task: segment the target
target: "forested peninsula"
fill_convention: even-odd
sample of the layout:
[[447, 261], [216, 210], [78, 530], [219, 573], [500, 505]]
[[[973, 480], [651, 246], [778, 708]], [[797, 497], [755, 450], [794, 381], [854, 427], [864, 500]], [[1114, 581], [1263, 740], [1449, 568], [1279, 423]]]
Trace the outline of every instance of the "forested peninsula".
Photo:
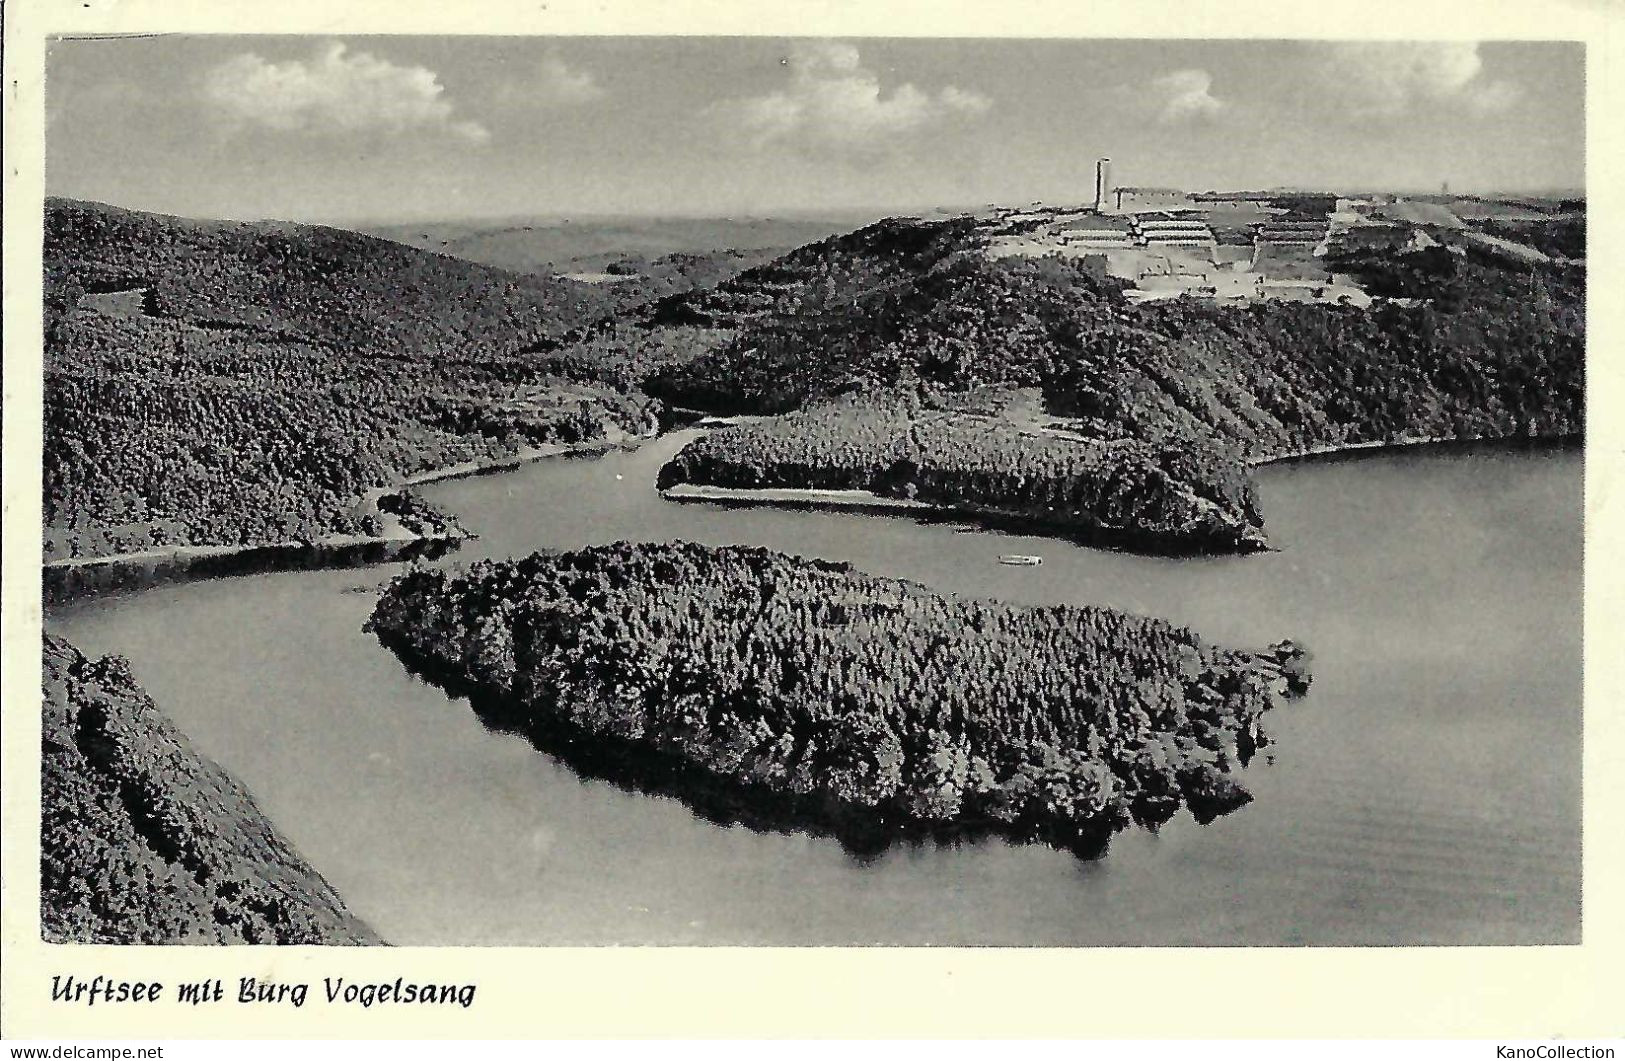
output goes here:
[[973, 513], [1002, 513], [1083, 538], [1177, 551], [1251, 549], [1266, 541], [1247, 466], [1284, 455], [1350, 446], [1428, 440], [1547, 439], [1579, 436], [1584, 416], [1584, 268], [1571, 263], [1523, 264], [1486, 254], [1468, 240], [1416, 250], [1347, 251], [1330, 266], [1358, 277], [1378, 297], [1369, 308], [1269, 300], [1233, 306], [1186, 297], [1137, 305], [1085, 258], [994, 258], [972, 217], [936, 222], [893, 220], [807, 247], [706, 291], [664, 300], [651, 314], [652, 324], [701, 326], [720, 338], [708, 353], [659, 367], [645, 388], [670, 403], [718, 413], [767, 414], [767, 418], [715, 431], [687, 447], [663, 471], [660, 483], [742, 488], [862, 489], [885, 497], [914, 498]]
[[194, 749], [139, 686], [120, 657], [87, 658], [61, 637], [44, 639], [41, 792], [41, 922], [46, 941], [88, 943], [199, 943], [380, 944], [379, 936], [346, 909], [338, 894], [277, 832], [242, 786]]
[[758, 548], [619, 543], [572, 552], [474, 563], [461, 571], [418, 567], [387, 585], [367, 626], [413, 670], [457, 693], [470, 693], [487, 723], [521, 733], [584, 773], [679, 796], [710, 817], [762, 827], [823, 829], [860, 848], [878, 848], [899, 834], [991, 832], [1098, 855], [1111, 835], [1133, 823], [1156, 827], [1185, 806], [1205, 822], [1252, 799], [1235, 774], [1269, 738], [1263, 722], [1271, 707], [1308, 689], [1306, 653], [1289, 642], [1254, 651], [1218, 647], [1171, 623], [1093, 607], [1029, 607], [945, 596], [911, 583], [866, 575], [845, 564], [796, 558]]

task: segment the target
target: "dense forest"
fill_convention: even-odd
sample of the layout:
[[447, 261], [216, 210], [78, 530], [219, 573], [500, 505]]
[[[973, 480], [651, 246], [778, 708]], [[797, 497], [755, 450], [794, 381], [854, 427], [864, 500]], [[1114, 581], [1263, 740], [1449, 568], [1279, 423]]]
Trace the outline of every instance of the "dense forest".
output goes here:
[[633, 253], [617, 255], [601, 264], [603, 272], [614, 279], [597, 281], [601, 295], [613, 308], [612, 313], [617, 316], [631, 314], [651, 304], [693, 292], [709, 290], [751, 268], [765, 265], [791, 251], [793, 246], [747, 250], [724, 248], [703, 252], [678, 252], [654, 257]]
[[621, 543], [573, 552], [473, 564], [461, 572], [416, 567], [387, 585], [367, 626], [415, 670], [454, 689], [503, 703], [482, 711], [568, 761], [639, 784], [655, 779], [685, 799], [718, 786], [751, 796], [757, 818], [770, 807], [781, 825], [813, 823], [838, 833], [990, 830], [1093, 853], [1131, 821], [1155, 827], [1186, 805], [1204, 822], [1251, 800], [1234, 774], [1268, 738], [1261, 720], [1280, 698], [1307, 689], [1306, 654], [1288, 641], [1258, 653], [1216, 647], [1169, 623], [1091, 607], [1027, 607], [943, 596], [916, 584], [868, 576], [846, 565], [799, 559], [757, 548]]
[[503, 350], [525, 336], [557, 334], [603, 315], [606, 294], [600, 287], [547, 276], [519, 275], [340, 229], [272, 221], [240, 223], [172, 217], [71, 200], [46, 202], [45, 263], [49, 290], [64, 292], [144, 289], [150, 315], [376, 350], [457, 352], [486, 343]]
[[[661, 488], [690, 482], [735, 488], [864, 489], [884, 496], [931, 502], [970, 514], [1016, 515], [1026, 522], [1097, 543], [1183, 551], [1241, 549], [1262, 545], [1262, 519], [1250, 483], [1233, 457], [1200, 444], [1182, 447], [1130, 437], [1082, 437], [1073, 432], [982, 410], [976, 401], [891, 392], [838, 398], [766, 421], [714, 431], [684, 448], [660, 473]], [[999, 392], [995, 399], [1022, 393]]]
[[[1176, 544], [1191, 497], [1213, 501], [1227, 525], [1257, 531], [1244, 465], [1306, 450], [1397, 440], [1561, 437], [1580, 433], [1584, 414], [1584, 272], [1572, 266], [1520, 267], [1457, 246], [1402, 253], [1355, 253], [1328, 265], [1357, 276], [1380, 299], [1369, 308], [1266, 301], [1236, 307], [1188, 298], [1130, 305], [1115, 282], [1062, 257], [990, 260], [971, 218], [934, 223], [891, 221], [811, 246], [704, 293], [668, 300], [654, 310], [653, 322], [703, 324], [717, 340], [711, 352], [672, 360], [644, 385], [667, 402], [716, 412], [801, 415], [732, 427], [701, 441], [676, 459], [666, 479], [726, 486], [859, 484], [875, 490], [911, 480], [920, 496], [1023, 513], [1039, 505], [1076, 510], [1080, 529], [1112, 525], [1137, 509], [1144, 533]], [[1008, 445], [1009, 432], [957, 421], [950, 413], [957, 397], [980, 389], [1034, 388], [1074, 442]], [[901, 429], [876, 430], [900, 400], [942, 411], [909, 431], [953, 440], [927, 474], [896, 475], [895, 462], [920, 459], [898, 450]]]
[[568, 375], [528, 348], [596, 319], [590, 286], [513, 275], [362, 236], [307, 226], [184, 221], [83, 203], [52, 201], [47, 207], [44, 444], [45, 556], [52, 560], [188, 545], [252, 545], [380, 533], [387, 518], [416, 515], [419, 527], [445, 525], [416, 504], [411, 511], [381, 512], [372, 499], [405, 476], [453, 464], [498, 460], [534, 446], [619, 439], [652, 428], [657, 405], [630, 385], [605, 382], [610, 373]]
[[87, 658], [65, 640], [47, 635], [44, 642], [41, 795], [41, 917], [43, 938], [54, 943], [203, 943], [374, 944], [382, 941], [347, 909], [330, 885], [296, 853], [263, 816], [250, 795], [218, 766], [195, 751], [133, 679], [124, 660], [115, 657]]

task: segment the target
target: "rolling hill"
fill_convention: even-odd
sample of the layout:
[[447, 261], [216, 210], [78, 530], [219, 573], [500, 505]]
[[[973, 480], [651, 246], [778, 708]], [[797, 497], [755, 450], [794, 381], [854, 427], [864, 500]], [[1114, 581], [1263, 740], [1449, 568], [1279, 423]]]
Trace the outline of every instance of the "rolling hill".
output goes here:
[[636, 217], [526, 218], [478, 221], [453, 221], [362, 226], [357, 230], [421, 249], [518, 273], [595, 273], [626, 259], [658, 260], [674, 256], [735, 255], [759, 257], [766, 251], [769, 257], [872, 221], [872, 214], [807, 218], [643, 218]]
[[367, 499], [403, 476], [450, 464], [497, 459], [537, 445], [621, 437], [650, 425], [658, 403], [771, 418], [714, 432], [685, 450], [662, 472], [661, 485], [868, 490], [1108, 543], [1171, 551], [1254, 549], [1266, 540], [1247, 465], [1295, 453], [1421, 439], [1540, 438], [1578, 434], [1584, 409], [1584, 268], [1569, 262], [1518, 262], [1465, 244], [1413, 252], [1356, 251], [1331, 264], [1382, 296], [1371, 308], [1273, 303], [1239, 307], [1187, 299], [1135, 306], [1086, 259], [994, 257], [975, 218], [891, 219], [807, 244], [766, 262], [652, 299], [649, 289], [514, 274], [369, 236], [310, 226], [186, 221], [83, 203], [52, 202], [47, 213], [47, 555], [80, 556], [192, 544], [250, 544], [380, 532]]
[[526, 348], [597, 319], [608, 310], [592, 285], [512, 274], [353, 233], [292, 224], [195, 221], [54, 199], [46, 213], [44, 448], [46, 558], [63, 560], [192, 546], [250, 546], [380, 534], [389, 527], [372, 500], [402, 477], [449, 465], [502, 459], [534, 446], [618, 438], [647, 428], [654, 409], [644, 396], [551, 373]]

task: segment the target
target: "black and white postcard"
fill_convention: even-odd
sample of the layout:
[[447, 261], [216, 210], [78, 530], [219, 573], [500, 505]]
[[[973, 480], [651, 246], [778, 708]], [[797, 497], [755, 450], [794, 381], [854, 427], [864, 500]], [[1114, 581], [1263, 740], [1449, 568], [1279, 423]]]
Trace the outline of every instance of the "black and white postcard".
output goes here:
[[[1518, 976], [1518, 953], [1558, 963], [1551, 989], [1603, 961], [1619, 879], [1582, 872], [1617, 851], [1618, 818], [1590, 815], [1619, 721], [1582, 662], [1614, 670], [1599, 584], [1586, 474], [1611, 477], [1618, 445], [1588, 443], [1613, 353], [1588, 349], [1588, 316], [1611, 324], [1609, 233], [1618, 113], [1586, 97], [1616, 87], [1620, 21], [1583, 5], [1476, 27], [1468, 5], [1369, 34], [1218, 4], [1184, 26], [1032, 10], [1034, 22], [810, 17], [705, 6], [683, 25], [664, 14], [337, 11], [325, 20], [237, 6], [241, 19], [36, 4], [24, 31], [7, 11], [8, 154], [6, 310], [6, 914], [8, 1019], [40, 1029], [243, 1025], [481, 1033], [725, 1029], [730, 983], [776, 984], [794, 1029], [866, 1027], [862, 998], [997, 981], [1033, 1006], [1128, 977], [1163, 981], [1120, 1013], [1038, 1020], [1065, 1036], [1227, 980], [1332, 985], [1344, 962], [1391, 1006], [1430, 977]], [[1461, 1028], [1591, 1032], [1604, 1006], [1584, 990], [1521, 1016], [1467, 985]], [[667, 985], [643, 1017], [591, 1015], [568, 1000], [622, 986], [631, 1005]], [[1015, 1009], [981, 1015], [1012, 1032]]]

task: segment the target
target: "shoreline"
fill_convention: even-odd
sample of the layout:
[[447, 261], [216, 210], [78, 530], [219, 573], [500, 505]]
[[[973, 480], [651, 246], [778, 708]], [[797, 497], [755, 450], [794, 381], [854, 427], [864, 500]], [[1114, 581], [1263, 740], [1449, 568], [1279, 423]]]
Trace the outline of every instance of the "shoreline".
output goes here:
[[[359, 566], [423, 557], [432, 559], [479, 535], [464, 530], [422, 535], [405, 529], [396, 515], [379, 510], [377, 514], [390, 529], [381, 535], [335, 534], [311, 540], [225, 545], [181, 545], [160, 549], [53, 560], [41, 563], [43, 602], [53, 606], [105, 592], [160, 584], [274, 571]], [[558, 443], [527, 448], [495, 460], [462, 462], [408, 475], [392, 485], [368, 490], [361, 499], [376, 510], [380, 499], [422, 485], [513, 470], [547, 458], [598, 454], [640, 444], [656, 435], [621, 433], [577, 444]]]
[[[42, 563], [42, 570], [49, 571], [85, 570], [130, 564], [209, 560], [259, 552], [277, 552], [303, 550], [344, 549], [369, 546], [391, 547], [422, 543], [461, 541], [466, 535], [419, 535], [406, 532], [373, 536], [355, 534], [333, 535], [307, 541], [291, 541], [235, 545], [188, 545], [134, 552], [70, 558]], [[388, 496], [389, 490], [379, 496]]]
[[581, 443], [558, 443], [526, 448], [513, 455], [489, 461], [470, 461], [417, 473], [402, 480], [393, 489], [385, 488], [384, 493], [392, 493], [410, 487], [514, 470], [530, 463], [549, 458], [599, 454], [615, 449], [632, 447], [657, 436], [658, 432], [633, 435], [622, 431], [619, 437], [607, 437]]
[[1268, 467], [1276, 464], [1324, 462], [1380, 455], [1384, 453], [1433, 448], [1469, 451], [1477, 449], [1524, 449], [1583, 448], [1584, 436], [1581, 432], [1553, 435], [1517, 436], [1404, 436], [1394, 439], [1311, 447], [1252, 459], [1245, 462], [1248, 468]]
[[[405, 530], [392, 513], [378, 513], [393, 529], [377, 536], [353, 534], [331, 535], [314, 540], [232, 545], [186, 545], [135, 552], [53, 560], [41, 564], [44, 601], [54, 606], [105, 592], [172, 582], [277, 571], [357, 566], [440, 556], [479, 535], [464, 531], [441, 534], [418, 534]], [[1010, 532], [1054, 536], [1053, 525], [1039, 517], [1006, 510], [887, 497], [868, 490], [784, 487], [740, 488], [682, 482], [657, 491], [663, 499], [676, 502], [913, 516], [944, 521], [967, 521]], [[1250, 459], [1245, 466], [1252, 469], [1295, 463], [1326, 462], [1436, 447], [1456, 449], [1582, 447], [1583, 434], [1547, 436], [1410, 437], [1313, 447]], [[533, 447], [494, 460], [468, 461], [415, 473], [363, 495], [375, 508], [381, 498], [418, 486], [509, 471], [544, 459], [598, 454], [636, 446], [660, 435], [658, 431], [634, 435], [622, 431], [618, 435], [576, 444], [557, 443]], [[1211, 551], [1122, 528], [1079, 528], [1066, 525], [1064, 539], [1098, 547], [1149, 550], [1155, 554], [1184, 555]], [[691, 427], [709, 428], [752, 417], [711, 418]]]
[[809, 507], [859, 511], [871, 509], [875, 510], [925, 512], [955, 512], [960, 510], [948, 505], [902, 498], [893, 498], [860, 489], [801, 488], [785, 487], [726, 487], [707, 484], [679, 483], [657, 491], [663, 499], [681, 502], [685, 501], [767, 505], [776, 504], [788, 507]]
[[[55, 944], [119, 944], [384, 946], [387, 942], [346, 904], [342, 896], [278, 829], [242, 782], [193, 744], [116, 656], [87, 656], [62, 637], [47, 632], [42, 640], [40, 937]], [[148, 888], [109, 885], [115, 869], [126, 879], [154, 881]]]
[[[912, 516], [943, 521], [967, 521], [998, 530], [1043, 537], [1052, 537], [1094, 547], [1124, 549], [1156, 555], [1203, 555], [1216, 551], [1188, 541], [1170, 540], [1166, 535], [1111, 526], [1082, 527], [1012, 510], [894, 498], [860, 489], [773, 487], [732, 487], [686, 482], [657, 490], [663, 499], [679, 503], [711, 503], [725, 506], [778, 508]], [[1453, 450], [1583, 448], [1583, 434], [1535, 436], [1412, 437], [1312, 447], [1246, 460], [1243, 465], [1250, 470], [1278, 465], [1346, 460], [1430, 448]], [[1241, 553], [1272, 550], [1266, 539], [1246, 540], [1232, 552]]]
[[723, 487], [707, 484], [680, 483], [657, 491], [663, 499], [679, 503], [707, 503], [730, 507], [773, 507], [795, 510], [832, 511], [912, 517], [933, 522], [958, 522], [1005, 533], [1050, 538], [1094, 548], [1161, 556], [1192, 556], [1263, 551], [1268, 543], [1244, 536], [1232, 548], [1216, 549], [1210, 540], [1166, 533], [1149, 532], [1108, 524], [1085, 525], [1058, 517], [979, 505], [943, 503], [888, 497], [860, 489]]

